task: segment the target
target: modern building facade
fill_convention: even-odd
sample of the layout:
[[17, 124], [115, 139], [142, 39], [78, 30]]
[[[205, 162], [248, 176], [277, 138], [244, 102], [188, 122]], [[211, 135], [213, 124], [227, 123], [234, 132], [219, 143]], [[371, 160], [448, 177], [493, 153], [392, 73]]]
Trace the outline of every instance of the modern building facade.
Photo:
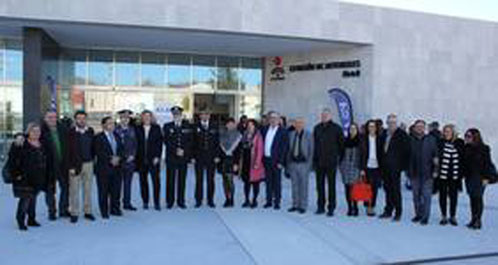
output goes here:
[[316, 122], [319, 109], [325, 106], [333, 106], [326, 93], [329, 88], [342, 88], [351, 95], [356, 121], [362, 122], [371, 117], [384, 118], [389, 112], [397, 113], [403, 122], [410, 123], [417, 118], [455, 123], [461, 131], [474, 126], [482, 130], [486, 140], [498, 151], [498, 125], [495, 121], [498, 74], [498, 23], [464, 19], [344, 3], [336, 0], [316, 0], [312, 1], [214, 0], [183, 1], [179, 0], [134, 0], [40, 1], [19, 0], [0, 2], [0, 132], [4, 138], [30, 121], [39, 118], [41, 112], [49, 107], [52, 90], [57, 90], [57, 107], [60, 115], [71, 115], [74, 110], [85, 108], [94, 121], [121, 108], [157, 110], [162, 119], [167, 119], [167, 107], [178, 103], [186, 109], [187, 116], [192, 117], [199, 108], [210, 106], [218, 117], [249, 115], [256, 118], [264, 111], [275, 109], [287, 116], [307, 116], [310, 125]]

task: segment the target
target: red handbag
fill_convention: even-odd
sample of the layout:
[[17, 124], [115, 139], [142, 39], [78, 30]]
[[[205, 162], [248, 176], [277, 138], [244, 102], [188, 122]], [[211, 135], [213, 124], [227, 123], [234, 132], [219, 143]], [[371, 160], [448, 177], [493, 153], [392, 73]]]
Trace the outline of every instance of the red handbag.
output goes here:
[[354, 183], [351, 188], [351, 199], [356, 202], [369, 202], [371, 201], [373, 197], [373, 193], [371, 185], [367, 183], [362, 177], [358, 182]]

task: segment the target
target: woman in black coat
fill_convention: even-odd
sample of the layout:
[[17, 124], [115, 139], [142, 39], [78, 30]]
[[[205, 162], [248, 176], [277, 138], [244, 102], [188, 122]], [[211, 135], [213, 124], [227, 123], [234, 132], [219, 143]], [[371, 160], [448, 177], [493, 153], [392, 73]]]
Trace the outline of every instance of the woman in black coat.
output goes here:
[[467, 131], [465, 135], [465, 141], [463, 163], [464, 176], [467, 192], [470, 199], [472, 220], [466, 226], [472, 229], [481, 229], [482, 224], [481, 220], [484, 206], [483, 203], [483, 196], [486, 184], [489, 182], [486, 176], [486, 172], [491, 162], [490, 147], [483, 143], [479, 129], [472, 128]]
[[[463, 140], [457, 137], [454, 125], [449, 124], [444, 126], [443, 131], [443, 136], [439, 146], [439, 166], [438, 175], [436, 181], [437, 190], [439, 191], [439, 201], [442, 218], [440, 222], [441, 225], [445, 225], [449, 223], [454, 226], [458, 225], [456, 218], [456, 214], [458, 198], [458, 193], [461, 188], [462, 165], [461, 164], [463, 153], [464, 144]], [[448, 197], [450, 204], [450, 219], [447, 218], [447, 207]]]
[[39, 125], [33, 123], [28, 125], [27, 132], [27, 138], [21, 146], [17, 146], [9, 152], [18, 162], [11, 168], [11, 172], [14, 176], [13, 181], [14, 196], [19, 199], [16, 216], [18, 224], [20, 230], [27, 230], [26, 221], [26, 214], [28, 218], [27, 226], [37, 227], [41, 225], [36, 220], [36, 197], [39, 191], [46, 188], [46, 157], [44, 150], [40, 141], [41, 129]]

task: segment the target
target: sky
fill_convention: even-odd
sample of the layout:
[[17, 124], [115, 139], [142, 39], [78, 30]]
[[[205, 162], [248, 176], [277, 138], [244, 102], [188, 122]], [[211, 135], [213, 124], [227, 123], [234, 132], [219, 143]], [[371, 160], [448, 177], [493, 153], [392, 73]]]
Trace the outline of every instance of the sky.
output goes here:
[[431, 13], [467, 18], [492, 21], [498, 21], [498, 0], [339, 0], [345, 2], [364, 4], [378, 6], [388, 7], [409, 10]]

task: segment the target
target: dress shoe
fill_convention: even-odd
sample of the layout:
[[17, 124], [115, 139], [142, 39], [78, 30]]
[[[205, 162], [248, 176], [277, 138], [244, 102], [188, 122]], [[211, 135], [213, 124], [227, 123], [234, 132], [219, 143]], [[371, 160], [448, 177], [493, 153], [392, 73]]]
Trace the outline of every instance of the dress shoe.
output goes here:
[[167, 209], [172, 209], [173, 205], [171, 204], [167, 204]]
[[306, 212], [306, 210], [304, 209], [300, 209], [302, 208], [298, 209], [298, 213], [301, 214], [305, 214]]
[[215, 202], [208, 202], [208, 206], [211, 208], [215, 208], [217, 206], [213, 203]]
[[448, 223], [448, 219], [445, 217], [443, 217], [440, 222], [439, 224], [443, 226], [447, 225]]
[[327, 212], [327, 217], [333, 217], [334, 216], [334, 212], [330, 210]]
[[122, 208], [129, 211], [135, 211], [138, 209], [132, 206], [133, 205], [129, 205]]
[[458, 223], [455, 217], [451, 217], [449, 220], [449, 223], [453, 226], [458, 226]]
[[148, 210], [149, 208], [148, 204], [144, 204], [143, 207], [144, 210]]
[[177, 206], [181, 209], [186, 209], [187, 208], [185, 204], [180, 204]]
[[153, 208], [157, 211], [160, 211], [161, 209], [162, 208], [158, 205], [157, 205]]
[[390, 214], [386, 212], [385, 212], [378, 217], [381, 219], [387, 219], [392, 217], [392, 214]]
[[279, 204], [275, 204], [274, 206], [274, 210], [280, 210], [280, 205]]
[[294, 207], [292, 207], [288, 209], [288, 212], [294, 212], [298, 211], [298, 208]]
[[473, 227], [475, 222], [476, 222], [476, 219], [474, 218], [472, 218], [470, 222], [466, 225], [466, 227], [471, 228]]
[[101, 216], [103, 217], [101, 218], [105, 219], [109, 219], [110, 218], [108, 214], [105, 214]]
[[123, 215], [121, 211], [116, 211], [109, 213], [114, 216], [122, 216]]
[[223, 208], [227, 208], [230, 207], [230, 202], [228, 199], [224, 202], [223, 207]]
[[258, 202], [256, 200], [252, 200], [254, 201], [251, 203], [251, 208], [253, 209], [258, 207]]
[[200, 202], [196, 202], [195, 207], [196, 208], [200, 208], [202, 205], [202, 203]]
[[33, 227], [39, 227], [41, 226], [37, 221], [33, 219], [29, 219], [27, 223], [28, 226]]
[[315, 214], [320, 215], [325, 213], [324, 209], [317, 209], [315, 213]]
[[476, 220], [472, 226], [471, 229], [478, 230], [479, 230], [483, 227], [482, 226], [481, 220]]
[[427, 225], [428, 225], [428, 219], [425, 219], [425, 218], [421, 220], [420, 223], [420, 224], [424, 226]]
[[266, 209], [267, 208], [271, 208], [272, 207], [272, 203], [267, 203], [262, 207]]
[[25, 224], [21, 223], [18, 224], [19, 230], [23, 231], [27, 231], [28, 229], [28, 228]]
[[49, 218], [47, 218], [51, 221], [55, 221], [57, 218], [56, 219], [56, 214], [52, 213], [54, 214], [49, 214]]
[[246, 208], [251, 206], [250, 202], [248, 201], [250, 200], [246, 200], [242, 205], [242, 208]]
[[84, 218], [90, 221], [95, 221], [95, 217], [91, 214], [86, 214], [85, 213]]
[[401, 221], [401, 215], [395, 215], [392, 220], [395, 222], [397, 222]]
[[60, 218], [70, 218], [70, 214], [67, 212], [61, 212], [59, 215]]
[[421, 221], [422, 219], [423, 218], [419, 216], [415, 216], [414, 219], [413, 217], [411, 221], [414, 223], [417, 223]]
[[78, 216], [71, 216], [70, 218], [70, 222], [73, 223], [77, 223], [78, 219]]

